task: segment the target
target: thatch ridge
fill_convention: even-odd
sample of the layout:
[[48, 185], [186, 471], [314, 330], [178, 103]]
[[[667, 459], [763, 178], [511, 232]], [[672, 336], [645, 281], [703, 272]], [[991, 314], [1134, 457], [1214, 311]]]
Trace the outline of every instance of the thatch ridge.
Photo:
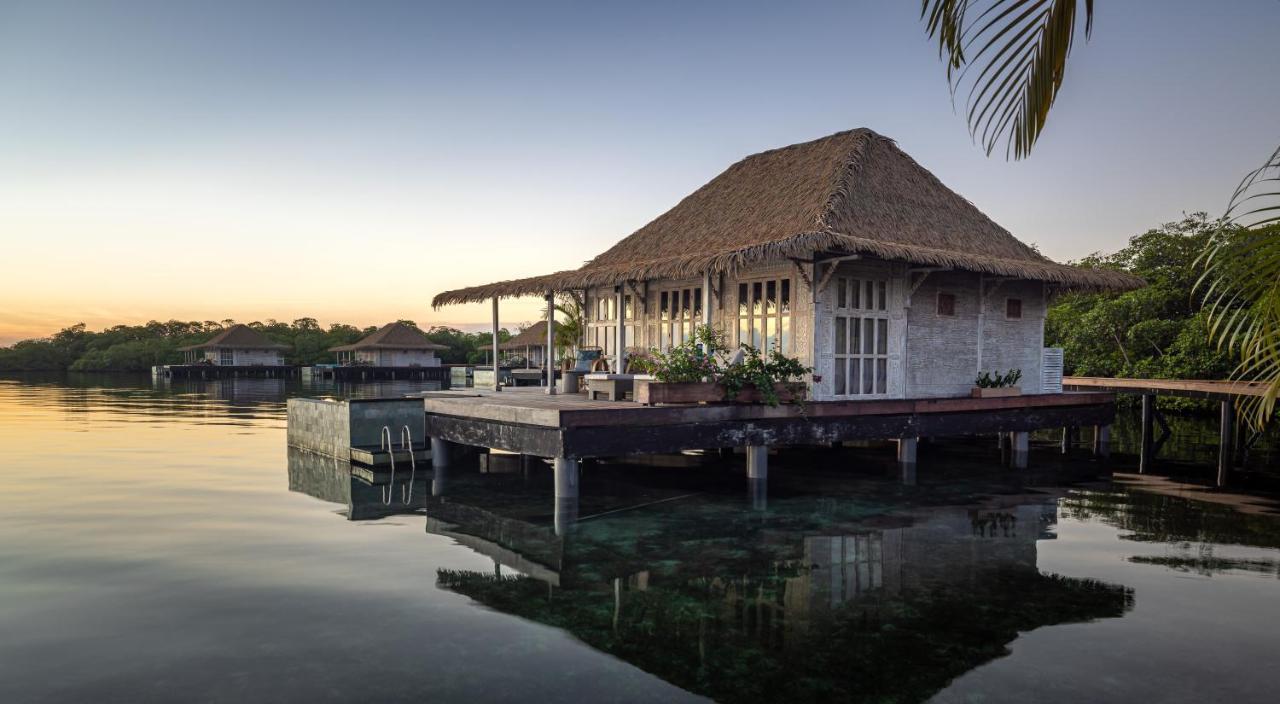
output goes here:
[[[744, 157], [667, 211], [577, 270], [443, 292], [432, 301], [435, 306], [616, 284], [629, 280], [691, 277], [705, 272], [734, 271], [750, 264], [789, 258], [808, 259], [820, 253], [854, 253], [886, 259], [1043, 281], [1065, 288], [1092, 290], [1127, 290], [1145, 285], [1139, 278], [1118, 271], [1078, 268], [1053, 262], [1014, 237], [897, 147], [894, 141], [867, 129], [857, 129]], [[676, 255], [654, 256], [661, 252], [685, 252]]]
[[273, 342], [262, 333], [244, 324], [235, 324], [223, 330], [204, 343], [180, 347], [178, 351], [188, 351], [204, 349], [250, 349], [287, 350], [292, 349], [289, 345]]
[[376, 331], [353, 343], [329, 348], [329, 352], [343, 352], [367, 349], [443, 350], [448, 346], [431, 342], [421, 330], [416, 327], [397, 322], [393, 322], [383, 326]]

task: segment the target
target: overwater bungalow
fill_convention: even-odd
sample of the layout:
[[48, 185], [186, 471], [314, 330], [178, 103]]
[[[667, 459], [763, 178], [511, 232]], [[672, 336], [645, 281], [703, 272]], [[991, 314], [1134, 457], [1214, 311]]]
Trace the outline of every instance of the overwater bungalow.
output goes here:
[[1044, 385], [1061, 368], [1058, 356], [1044, 353], [1044, 318], [1050, 297], [1067, 290], [1128, 290], [1144, 284], [1126, 273], [1058, 264], [1014, 237], [897, 147], [893, 140], [863, 128], [749, 156], [734, 165], [664, 213], [578, 269], [442, 292], [433, 301], [434, 306], [491, 301], [496, 315], [499, 298], [572, 292], [580, 296], [588, 316], [585, 342], [602, 348], [616, 370], [626, 371], [629, 350], [670, 348], [688, 338], [698, 323], [723, 330], [730, 343], [783, 352], [813, 368], [809, 386], [812, 400], [904, 399], [966, 396], [980, 373], [1021, 369], [1021, 391], [1030, 395], [1057, 388]]
[[225, 367], [280, 366], [284, 364], [281, 352], [290, 349], [288, 345], [273, 342], [260, 332], [242, 324], [237, 324], [223, 330], [206, 342], [180, 348], [184, 352], [187, 364], [206, 364]]
[[[744, 450], [749, 481], [766, 482], [770, 447], [896, 439], [903, 482], [915, 482], [918, 438], [987, 434], [998, 436], [1012, 467], [1027, 468], [1031, 430], [1092, 427], [1094, 454], [1106, 458], [1115, 407], [1113, 394], [1062, 392], [1061, 351], [1044, 348], [1044, 322], [1049, 299], [1064, 291], [1129, 290], [1144, 284], [1126, 273], [1058, 264], [1020, 241], [946, 186], [887, 138], [864, 128], [748, 156], [626, 238], [577, 269], [448, 291], [435, 296], [434, 306], [491, 301], [495, 359], [500, 299], [532, 295], [545, 297], [548, 323], [553, 322], [555, 294], [577, 295], [587, 314], [585, 344], [601, 347], [619, 374], [586, 374], [590, 394], [562, 394], [549, 382], [542, 397], [529, 391], [474, 388], [466, 394], [430, 394], [424, 400], [433, 464], [446, 467], [453, 445], [485, 447], [554, 459], [557, 523], [574, 515], [582, 458], [736, 448]], [[597, 401], [596, 379], [612, 401], [624, 397], [628, 352], [639, 349], [667, 350], [687, 340], [700, 323], [721, 331], [730, 344], [781, 352], [807, 366], [805, 404], [773, 406], [727, 403], [655, 406], [651, 391], [661, 383], [644, 379], [648, 405]], [[1022, 376], [999, 396], [975, 391], [980, 376], [1017, 369]]]
[[[528, 326], [519, 333], [505, 342], [499, 344], [499, 350], [503, 357], [509, 359], [514, 356], [520, 356], [525, 368], [541, 368], [548, 357], [546, 353], [547, 347], [547, 322], [543, 320]], [[559, 327], [553, 323], [553, 331]]]
[[416, 327], [399, 322], [389, 323], [354, 343], [332, 347], [329, 351], [334, 353], [339, 364], [358, 364], [381, 367], [437, 367], [442, 363], [435, 353], [448, 347], [430, 341], [423, 332]]

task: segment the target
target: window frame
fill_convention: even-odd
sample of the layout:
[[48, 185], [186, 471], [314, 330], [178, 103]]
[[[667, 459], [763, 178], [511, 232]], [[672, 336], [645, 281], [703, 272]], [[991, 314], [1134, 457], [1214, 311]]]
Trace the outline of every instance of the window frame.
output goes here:
[[[953, 293], [942, 291], [938, 291], [936, 295], [935, 304], [935, 317], [953, 318], [957, 317], [958, 300], [957, 296]], [[944, 298], [949, 300], [950, 304], [950, 312], [943, 312], [943, 302]]]

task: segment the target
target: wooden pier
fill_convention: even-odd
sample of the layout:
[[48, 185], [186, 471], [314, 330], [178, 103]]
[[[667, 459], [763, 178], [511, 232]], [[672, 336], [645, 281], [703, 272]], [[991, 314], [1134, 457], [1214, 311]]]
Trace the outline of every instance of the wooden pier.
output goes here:
[[209, 380], [239, 378], [292, 378], [298, 375], [299, 367], [288, 365], [244, 365], [185, 364], [181, 365], [160, 365], [152, 367], [152, 379], [205, 379]]
[[[1078, 391], [1101, 391], [1142, 396], [1141, 432], [1139, 458], [1139, 473], [1144, 474], [1151, 471], [1161, 448], [1172, 433], [1163, 416], [1156, 407], [1155, 398], [1161, 395], [1215, 401], [1219, 403], [1219, 452], [1216, 482], [1218, 486], [1226, 486], [1237, 455], [1235, 404], [1239, 397], [1259, 397], [1265, 394], [1266, 385], [1261, 383], [1218, 380], [1179, 380], [1078, 377], [1064, 377], [1063, 388]], [[1243, 444], [1247, 449], [1257, 438], [1256, 434]], [[1156, 436], [1154, 427], [1158, 424], [1162, 434]]]
[[384, 366], [362, 365], [317, 365], [302, 368], [301, 375], [303, 379], [326, 379], [343, 382], [381, 381], [392, 380], [439, 381], [441, 389], [450, 389], [451, 369], [445, 366]]

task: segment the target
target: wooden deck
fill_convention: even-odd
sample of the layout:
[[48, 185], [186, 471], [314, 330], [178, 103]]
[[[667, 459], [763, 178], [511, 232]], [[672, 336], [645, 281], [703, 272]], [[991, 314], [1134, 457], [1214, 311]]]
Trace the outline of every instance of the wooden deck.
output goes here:
[[1257, 397], [1265, 394], [1266, 384], [1255, 382], [1239, 382], [1224, 380], [1179, 380], [1078, 377], [1064, 377], [1063, 388], [1081, 391], [1107, 391], [1117, 393], [1148, 395], [1165, 395], [1214, 400], [1231, 400], [1237, 397], [1248, 396]]
[[1114, 417], [1114, 396], [1108, 393], [1088, 392], [978, 399], [966, 398], [820, 402], [775, 407], [726, 404], [648, 407], [632, 402], [593, 401], [580, 394], [546, 395], [544, 389], [526, 388], [496, 392], [476, 389], [424, 393], [428, 436], [450, 442], [549, 457], [575, 458], [747, 446], [828, 444], [844, 440], [901, 438], [1007, 432], [1023, 432], [1045, 428], [1110, 424]]

